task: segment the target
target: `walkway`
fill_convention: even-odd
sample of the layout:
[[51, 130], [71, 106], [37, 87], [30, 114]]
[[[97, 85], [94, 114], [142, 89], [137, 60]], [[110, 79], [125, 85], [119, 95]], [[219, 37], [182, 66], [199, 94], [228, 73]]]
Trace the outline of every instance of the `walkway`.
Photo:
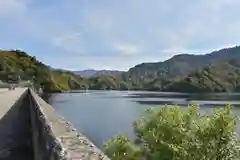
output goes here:
[[54, 110], [52, 107], [43, 100], [35, 93], [29, 89], [25, 88], [17, 88], [14, 90], [0, 89], [0, 160], [51, 160], [58, 160], [62, 159], [73, 160], [109, 160], [109, 158], [100, 150], [86, 137], [80, 133], [78, 133], [74, 127]]
[[1, 88], [0, 91], [0, 120], [6, 113], [6, 112], [10, 110], [11, 108], [21, 96], [26, 90], [26, 88], [17, 88], [14, 90], [9, 90], [6, 88]]
[[9, 91], [6, 89], [0, 89], [0, 146], [0, 160], [28, 160], [33, 159], [32, 137], [31, 130], [31, 125], [29, 107], [29, 101], [26, 96], [23, 98], [23, 93], [27, 90], [24, 88], [16, 88], [18, 89]]

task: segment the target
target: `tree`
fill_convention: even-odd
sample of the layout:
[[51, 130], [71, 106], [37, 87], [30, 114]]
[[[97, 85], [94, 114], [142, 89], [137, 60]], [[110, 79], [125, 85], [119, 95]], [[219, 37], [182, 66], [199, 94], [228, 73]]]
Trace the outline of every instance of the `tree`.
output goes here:
[[134, 123], [134, 128], [137, 138], [134, 143], [123, 136], [119, 136], [107, 142], [105, 146], [107, 155], [114, 160], [182, 160], [235, 160], [240, 159], [240, 143], [239, 138], [236, 133], [236, 117], [233, 116], [230, 111], [230, 106], [219, 110], [215, 110], [213, 114], [209, 115], [200, 115], [199, 110], [197, 106], [190, 106], [186, 111], [177, 106], [171, 107], [166, 106], [166, 107], [159, 109], [148, 109], [142, 118]]

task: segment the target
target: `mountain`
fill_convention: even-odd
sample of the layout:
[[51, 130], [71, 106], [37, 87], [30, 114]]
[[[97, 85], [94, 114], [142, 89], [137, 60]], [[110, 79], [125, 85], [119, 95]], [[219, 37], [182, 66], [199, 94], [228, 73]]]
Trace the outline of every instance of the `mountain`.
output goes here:
[[88, 78], [93, 77], [104, 76], [108, 76], [115, 77], [119, 76], [124, 72], [120, 71], [106, 70], [94, 70], [90, 69], [88, 70], [78, 71], [74, 71], [74, 73], [83, 77]]
[[92, 77], [105, 76], [117, 77], [121, 75], [121, 74], [125, 72], [121, 71], [118, 71], [114, 70], [116, 71], [112, 70], [99, 70], [101, 71], [97, 71]]
[[0, 51], [0, 81], [4, 82], [8, 79], [9, 75], [14, 75], [21, 78], [23, 80], [32, 80], [37, 87], [43, 86], [45, 92], [60, 92], [77, 89], [112, 90], [148, 90], [163, 91], [186, 92], [225, 92], [240, 91], [240, 47], [227, 48], [203, 55], [180, 54], [175, 56], [170, 59], [163, 62], [153, 63], [143, 63], [132, 68], [127, 72], [100, 70], [89, 70], [72, 72], [59, 69], [55, 69], [48, 66], [39, 61], [34, 57], [27, 55], [27, 53], [20, 51]]
[[[85, 78], [75, 74], [75, 73], [61, 69], [56, 69], [46, 65], [36, 59], [36, 57], [29, 56], [28, 54], [22, 51], [16, 50], [12, 51], [0, 51], [0, 81], [6, 82], [13, 81], [15, 82], [20, 80], [23, 81], [29, 81], [29, 80], [33, 82], [36, 88], [43, 87], [44, 92], [61, 92], [73, 90], [85, 89], [104, 90], [108, 89], [115, 90], [125, 90], [129, 89], [128, 84], [118, 78], [111, 76], [107, 75], [117, 75], [122, 72], [116, 71], [93, 71], [94, 73], [91, 78]], [[106, 76], [101, 74], [107, 74]]]
[[196, 93], [203, 92], [235, 92], [240, 91], [240, 61], [238, 60], [232, 60], [228, 62], [221, 62], [208, 67], [206, 67], [202, 70], [200, 71], [196, 71], [183, 78], [176, 80], [172, 81], [171, 83], [167, 85], [162, 88], [163, 91], [178, 92], [198, 92]]
[[203, 55], [180, 54], [180, 55], [173, 56], [172, 58], [162, 62], [154, 63], [143, 63], [136, 66], [132, 68], [126, 73], [123, 74], [122, 78], [126, 81], [132, 81], [133, 84], [141, 88], [144, 88], [144, 85], [148, 84], [156, 80], [157, 79], [164, 79], [164, 81], [169, 81], [174, 79], [178, 77], [181, 77], [186, 76], [192, 72], [202, 69], [203, 67], [218, 63], [220, 62], [229, 61], [233, 59], [238, 60], [240, 59], [240, 47], [236, 45], [236, 47], [224, 49]]
[[47, 92], [61, 92], [70, 90], [75, 89], [81, 89], [86, 87], [87, 85], [87, 80], [70, 72], [67, 72], [53, 69], [50, 67], [37, 60], [36, 61], [36, 57], [29, 56], [28, 54], [22, 51], [16, 50], [14, 51], [0, 51], [0, 80], [4, 82], [7, 82], [10, 75], [14, 77], [20, 77], [22, 81], [27, 81], [29, 80], [34, 82], [35, 87], [43, 87], [44, 91]]
[[96, 90], [126, 90], [130, 89], [131, 86], [129, 84], [122, 80], [118, 78], [109, 76], [100, 76], [98, 77], [92, 77], [88, 79], [89, 85], [89, 89]]
[[90, 70], [77, 71], [73, 71], [74, 73], [83, 77], [88, 78], [94, 75], [94, 74], [98, 71], [94, 70], [88, 69]]

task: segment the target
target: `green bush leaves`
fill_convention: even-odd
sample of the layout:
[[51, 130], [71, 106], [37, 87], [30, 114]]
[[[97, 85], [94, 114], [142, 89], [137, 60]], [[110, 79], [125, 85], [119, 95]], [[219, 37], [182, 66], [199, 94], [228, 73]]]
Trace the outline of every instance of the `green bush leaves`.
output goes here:
[[240, 159], [240, 143], [238, 135], [236, 133], [236, 118], [230, 113], [231, 106], [227, 106], [222, 109], [215, 110], [213, 114], [209, 115], [204, 115], [200, 114], [198, 106], [192, 105], [187, 110], [183, 109], [178, 106], [168, 106], [156, 109], [150, 109], [145, 112], [144, 116], [134, 123], [134, 129], [136, 134], [136, 138], [135, 142], [132, 142], [123, 136], [119, 136], [107, 142], [105, 146], [107, 155], [114, 160], [133, 160], [137, 159], [166, 160], [231, 160]]

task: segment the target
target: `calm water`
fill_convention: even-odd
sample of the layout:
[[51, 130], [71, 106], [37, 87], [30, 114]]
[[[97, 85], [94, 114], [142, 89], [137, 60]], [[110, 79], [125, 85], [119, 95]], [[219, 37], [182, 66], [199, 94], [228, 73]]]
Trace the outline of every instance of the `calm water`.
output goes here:
[[[132, 124], [141, 114], [145, 108], [152, 107], [161, 107], [167, 104], [178, 104], [185, 107], [189, 104], [200, 104], [202, 112], [208, 112], [212, 110], [213, 106], [223, 107], [226, 104], [233, 104], [234, 108], [233, 109], [234, 114], [240, 116], [240, 93], [225, 94], [207, 94], [203, 95], [193, 94], [169, 93], [153, 92], [125, 91], [89, 91], [86, 93], [74, 93], [54, 94], [49, 97], [48, 101], [55, 109], [75, 126], [80, 132], [84, 134], [99, 147], [102, 148], [103, 143], [107, 140], [118, 134], [126, 134], [130, 139], [134, 137], [132, 129]], [[238, 129], [238, 133], [240, 133], [240, 129]]]

